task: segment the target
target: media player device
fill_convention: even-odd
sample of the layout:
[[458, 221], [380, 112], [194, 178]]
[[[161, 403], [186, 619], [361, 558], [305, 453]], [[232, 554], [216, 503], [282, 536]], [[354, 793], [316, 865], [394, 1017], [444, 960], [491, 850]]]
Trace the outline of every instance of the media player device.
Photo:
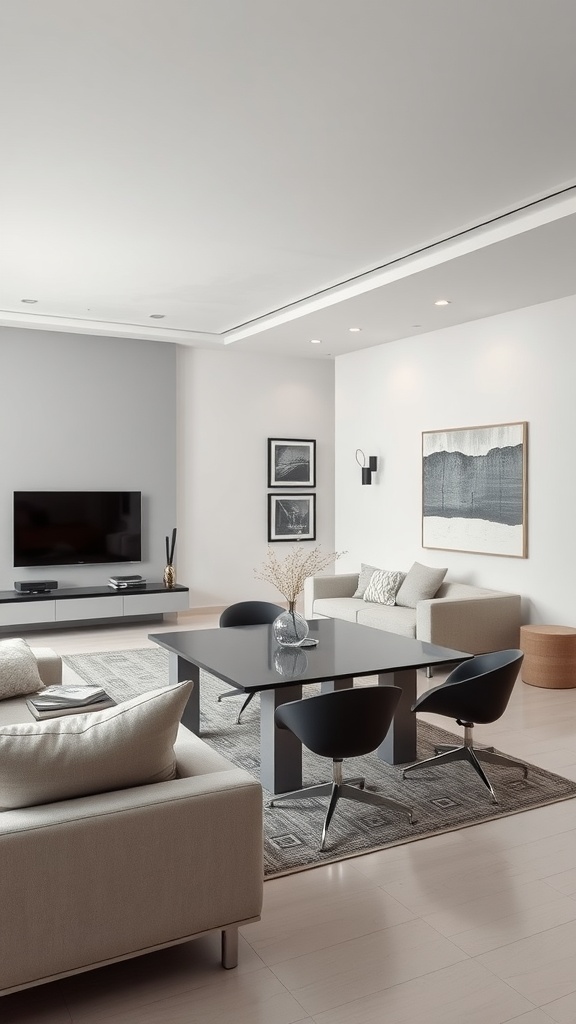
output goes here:
[[22, 593], [44, 593], [49, 592], [58, 588], [58, 582], [53, 580], [42, 580], [38, 581], [15, 581], [14, 586], [15, 590]]

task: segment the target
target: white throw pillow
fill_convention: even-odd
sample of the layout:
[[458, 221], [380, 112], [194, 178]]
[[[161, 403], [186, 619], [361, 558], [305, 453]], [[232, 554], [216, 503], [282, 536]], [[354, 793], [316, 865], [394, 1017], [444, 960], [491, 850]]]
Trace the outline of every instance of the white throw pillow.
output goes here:
[[376, 570], [372, 575], [369, 583], [363, 596], [363, 600], [367, 602], [376, 603], [392, 606], [396, 603], [395, 601], [398, 590], [404, 579], [406, 574], [400, 571]]
[[447, 572], [447, 568], [438, 568], [426, 566], [415, 562], [407, 574], [396, 596], [396, 605], [415, 609], [419, 601], [433, 598], [441, 585]]
[[193, 687], [192, 681], [148, 692], [106, 710], [38, 721], [0, 726], [0, 809], [5, 810], [52, 802], [85, 795], [163, 781], [177, 777], [173, 746], [181, 717]]
[[38, 692], [44, 688], [44, 684], [41, 680], [35, 655], [25, 640], [15, 638], [0, 641], [0, 700], [21, 695]]

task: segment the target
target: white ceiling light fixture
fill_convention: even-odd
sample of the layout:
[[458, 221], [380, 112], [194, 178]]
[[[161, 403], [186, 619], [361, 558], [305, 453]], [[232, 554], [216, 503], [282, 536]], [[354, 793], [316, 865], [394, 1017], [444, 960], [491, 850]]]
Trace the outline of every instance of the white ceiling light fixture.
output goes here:
[[21, 302], [27, 304], [33, 304], [37, 303], [38, 300], [30, 298], [25, 298], [21, 299]]
[[438, 299], [440, 300], [436, 300], [434, 304], [437, 306], [446, 306], [450, 304], [450, 300], [444, 299]]
[[356, 333], [361, 332], [361, 328], [359, 327], [351, 327], [347, 330], [352, 333]]
[[165, 318], [165, 314], [151, 314], [150, 313], [149, 318], [157, 319], [161, 319]]
[[313, 344], [320, 344], [322, 343], [321, 339], [310, 339], [310, 343]]

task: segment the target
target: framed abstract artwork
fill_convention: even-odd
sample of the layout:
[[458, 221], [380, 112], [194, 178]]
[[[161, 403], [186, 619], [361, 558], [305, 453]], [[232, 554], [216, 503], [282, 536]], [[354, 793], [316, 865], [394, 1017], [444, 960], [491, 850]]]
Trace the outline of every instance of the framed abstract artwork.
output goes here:
[[312, 493], [298, 494], [291, 493], [285, 494], [272, 493], [268, 495], [268, 541], [275, 541], [316, 540], [316, 495]]
[[527, 557], [527, 422], [511, 423], [422, 432], [422, 547], [500, 555], [523, 558]]
[[316, 487], [316, 461], [315, 454], [316, 440], [268, 438], [268, 487]]

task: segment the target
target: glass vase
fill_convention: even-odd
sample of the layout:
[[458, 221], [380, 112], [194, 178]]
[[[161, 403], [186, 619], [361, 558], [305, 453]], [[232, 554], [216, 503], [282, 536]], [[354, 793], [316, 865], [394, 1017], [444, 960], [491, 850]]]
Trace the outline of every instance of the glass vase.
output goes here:
[[291, 602], [287, 611], [282, 612], [274, 621], [272, 625], [274, 637], [279, 645], [287, 647], [298, 647], [308, 635], [309, 627], [305, 618], [295, 610], [294, 602]]

